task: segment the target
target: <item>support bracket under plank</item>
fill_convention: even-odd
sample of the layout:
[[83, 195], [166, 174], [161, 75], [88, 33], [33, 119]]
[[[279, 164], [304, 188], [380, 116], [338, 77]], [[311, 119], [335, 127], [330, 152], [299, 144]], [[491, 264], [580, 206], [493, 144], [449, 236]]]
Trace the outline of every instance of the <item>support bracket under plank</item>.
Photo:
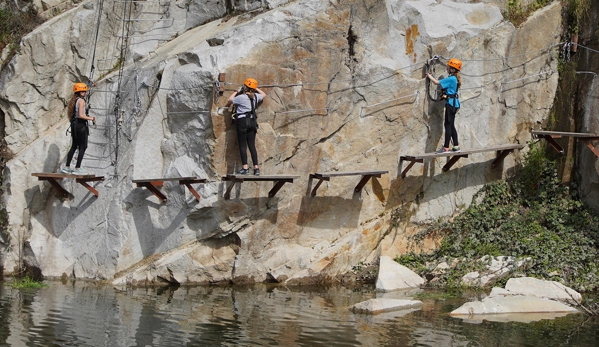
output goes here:
[[200, 197], [199, 193], [195, 190], [191, 184], [198, 183], [206, 183], [207, 179], [200, 178], [196, 177], [181, 177], [177, 178], [158, 178], [154, 179], [134, 180], [131, 182], [136, 183], [136, 187], [145, 187], [151, 192], [159, 199], [163, 202], [165, 202], [169, 199], [157, 188], [163, 186], [165, 181], [178, 181], [178, 185], [185, 185], [190, 191], [194, 196], [199, 203], [201, 197]]
[[336, 171], [332, 172], [317, 172], [309, 175], [309, 185], [310, 187], [313, 179], [317, 179], [319, 180], [310, 193], [312, 197], [316, 196], [317, 191], [323, 181], [330, 181], [330, 177], [347, 176], [361, 176], [361, 178], [357, 185], [354, 188], [354, 192], [359, 193], [371, 178], [374, 177], [380, 178], [382, 174], [386, 174], [389, 172], [385, 170], [374, 170], [372, 171], [362, 171], [340, 172]]
[[67, 197], [71, 194], [57, 181], [66, 178], [74, 178], [76, 182], [80, 184], [91, 192], [98, 198], [99, 194], [97, 190], [89, 185], [88, 182], [95, 181], [103, 181], [105, 176], [85, 175], [79, 175], [56, 173], [32, 173], [31, 175], [34, 177], [38, 177], [38, 181], [48, 181], [63, 197]]
[[593, 142], [599, 141], [599, 135], [588, 133], [561, 132], [547, 131], [532, 131], [533, 137], [541, 139], [545, 139], [549, 144], [561, 154], [564, 154], [564, 149], [554, 140], [563, 137], [574, 137], [579, 141], [584, 142], [587, 146], [594, 154], [599, 159], [599, 152], [594, 146]]
[[233, 174], [222, 177], [222, 180], [231, 182], [227, 187], [223, 196], [225, 200], [229, 200], [231, 191], [236, 183], [242, 183], [246, 181], [271, 181], [275, 182], [274, 186], [270, 190], [268, 194], [269, 197], [274, 197], [283, 186], [286, 183], [293, 183], [294, 179], [301, 177], [299, 176], [277, 175], [251, 176], [252, 175], [238, 175]]

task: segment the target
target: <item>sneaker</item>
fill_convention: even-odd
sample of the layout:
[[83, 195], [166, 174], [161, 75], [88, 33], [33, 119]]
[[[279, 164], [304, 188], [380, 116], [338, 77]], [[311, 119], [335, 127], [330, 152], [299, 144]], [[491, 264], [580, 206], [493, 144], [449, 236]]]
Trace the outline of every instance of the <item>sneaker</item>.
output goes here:
[[243, 169], [243, 168], [237, 172], [237, 174], [242, 175], [249, 175], [249, 169]]
[[259, 176], [260, 175], [260, 171], [257, 167], [255, 170], [254, 168], [254, 174], [255, 176]]
[[449, 148], [441, 147], [440, 149], [435, 152], [435, 153], [439, 154], [442, 153], [446, 153], [450, 151], [450, 149]]
[[88, 174], [84, 169], [80, 168], [74, 168], [76, 169], [72, 171], [72, 174], [77, 175], [86, 175]]
[[458, 147], [460, 146], [455, 146], [451, 148], [451, 152], [459, 152], [462, 150]]
[[73, 171], [70, 167], [66, 167], [66, 166], [61, 169], [61, 173], [68, 174], [72, 174]]

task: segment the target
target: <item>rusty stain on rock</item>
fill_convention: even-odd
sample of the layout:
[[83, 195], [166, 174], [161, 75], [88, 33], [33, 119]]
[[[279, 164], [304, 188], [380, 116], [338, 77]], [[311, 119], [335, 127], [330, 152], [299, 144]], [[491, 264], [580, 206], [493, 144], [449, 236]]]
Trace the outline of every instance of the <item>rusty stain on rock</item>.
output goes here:
[[412, 24], [411, 27], [407, 28], [406, 31], [406, 55], [413, 55], [413, 60], [415, 63], [417, 59], [417, 55], [414, 51], [414, 43], [416, 42], [417, 38], [420, 35], [417, 24]]

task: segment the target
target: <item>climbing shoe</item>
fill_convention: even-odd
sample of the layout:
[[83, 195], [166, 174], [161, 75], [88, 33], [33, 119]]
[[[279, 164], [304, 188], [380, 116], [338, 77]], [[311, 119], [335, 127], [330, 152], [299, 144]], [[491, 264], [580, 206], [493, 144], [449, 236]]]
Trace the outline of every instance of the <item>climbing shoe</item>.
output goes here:
[[72, 174], [73, 170], [69, 167], [64, 167], [61, 169], [61, 173], [68, 174]]
[[451, 152], [459, 152], [462, 150], [458, 147], [460, 146], [455, 146], [451, 148]]
[[260, 174], [260, 170], [257, 168], [254, 169], [254, 174], [255, 176], [259, 176]]
[[249, 175], [249, 169], [243, 169], [243, 168], [236, 173], [239, 175]]
[[80, 168], [74, 168], [76, 169], [72, 171], [72, 174], [77, 175], [86, 175], [88, 174], [84, 169]]
[[439, 154], [442, 153], [446, 153], [450, 151], [450, 149], [449, 148], [441, 147], [440, 149], [435, 152], [435, 153]]

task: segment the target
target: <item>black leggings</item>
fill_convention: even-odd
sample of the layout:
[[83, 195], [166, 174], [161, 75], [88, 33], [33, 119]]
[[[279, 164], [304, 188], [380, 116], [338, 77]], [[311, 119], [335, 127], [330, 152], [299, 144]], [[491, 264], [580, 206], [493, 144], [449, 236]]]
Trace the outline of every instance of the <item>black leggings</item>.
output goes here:
[[76, 149], [78, 149], [78, 155], [77, 159], [76, 168], [80, 168], [83, 157], [87, 147], [88, 139], [88, 127], [84, 124], [75, 124], [75, 129], [72, 133], [72, 145], [68, 153], [66, 164], [66, 166], [70, 166], [73, 157]]
[[258, 166], [258, 158], [255, 143], [256, 136], [257, 130], [252, 126], [252, 122], [248, 117], [237, 119], [236, 130], [237, 134], [242, 165], [248, 165], [247, 151], [247, 147], [249, 147], [250, 152], [254, 166]]
[[458, 139], [457, 131], [455, 127], [455, 119], [458, 108], [452, 106], [446, 103], [445, 108], [445, 117], [444, 121], [445, 133], [445, 138], [444, 147], [449, 149], [450, 141], [451, 139], [453, 142], [453, 146], [459, 146]]

